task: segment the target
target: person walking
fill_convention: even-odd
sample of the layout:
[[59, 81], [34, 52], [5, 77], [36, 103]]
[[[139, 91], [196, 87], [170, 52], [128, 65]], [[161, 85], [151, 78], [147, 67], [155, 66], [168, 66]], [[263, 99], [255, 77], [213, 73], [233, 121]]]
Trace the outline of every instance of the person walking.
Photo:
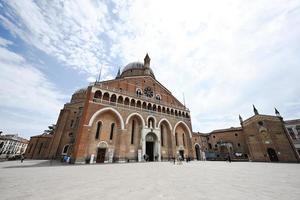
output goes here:
[[21, 158], [21, 163], [23, 163], [24, 159], [24, 155], [22, 153]]
[[231, 162], [231, 158], [229, 153], [228, 155], [228, 160], [230, 164]]

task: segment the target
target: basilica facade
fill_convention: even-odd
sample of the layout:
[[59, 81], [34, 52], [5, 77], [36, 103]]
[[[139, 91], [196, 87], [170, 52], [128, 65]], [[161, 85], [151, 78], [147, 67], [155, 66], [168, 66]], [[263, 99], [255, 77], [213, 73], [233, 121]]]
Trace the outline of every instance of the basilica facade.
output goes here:
[[[286, 123], [275, 108], [275, 115], [263, 115], [258, 113], [257, 109], [253, 106], [255, 115], [245, 120], [239, 117], [241, 126], [215, 130], [209, 133], [193, 132], [189, 109], [174, 97], [170, 91], [157, 80], [150, 66], [150, 59], [147, 54], [143, 63], [139, 62], [129, 63], [119, 71], [115, 79], [106, 81], [97, 81], [89, 86], [75, 92], [72, 96], [70, 102], [66, 103], [60, 113], [57, 121], [55, 130], [53, 134], [44, 134], [31, 137], [26, 153], [26, 157], [32, 159], [60, 159], [67, 156], [72, 163], [102, 163], [125, 162], [162, 161], [170, 160], [174, 158], [188, 158], [196, 160], [225, 160], [230, 156], [232, 160], [239, 161], [284, 162], [300, 162], [300, 156], [297, 152], [298, 137], [292, 134], [291, 127], [285, 128]], [[298, 131], [296, 123], [294, 130]]]
[[83, 89], [79, 90], [73, 94], [70, 102], [65, 104], [60, 113], [56, 126], [56, 130], [45, 150], [49, 152], [43, 157], [52, 158], [59, 158], [65, 155], [70, 156], [72, 161], [76, 163], [82, 163], [86, 162], [93, 163], [117, 162], [143, 161], [146, 159], [149, 161], [157, 161], [168, 160], [174, 157], [194, 157], [194, 152], [192, 144], [192, 128], [189, 109], [174, 97], [170, 91], [157, 80], [150, 66], [150, 59], [148, 55], [144, 58], [144, 63], [138, 62], [134, 62], [125, 66], [122, 71], [119, 71], [115, 79], [101, 82], [97, 82]]

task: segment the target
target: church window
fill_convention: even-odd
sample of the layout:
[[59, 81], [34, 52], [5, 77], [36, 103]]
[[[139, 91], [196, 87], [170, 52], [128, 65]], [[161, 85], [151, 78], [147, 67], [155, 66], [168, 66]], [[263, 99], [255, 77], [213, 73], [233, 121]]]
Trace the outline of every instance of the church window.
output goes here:
[[182, 134], [183, 144], [184, 147], [185, 145], [185, 136], [186, 135]]
[[215, 145], [216, 149], [218, 147], [216, 143]]
[[209, 149], [212, 149], [212, 147], [211, 143], [208, 143]]
[[176, 131], [175, 136], [175, 141], [177, 147], [178, 145], [178, 135]]
[[102, 125], [102, 123], [100, 120], [97, 124], [96, 135], [95, 134], [95, 139], [99, 139]]
[[113, 135], [115, 123], [112, 123], [111, 126], [110, 139], [111, 141], [113, 139]]
[[240, 143], [238, 143], [237, 146], [240, 147]]
[[69, 147], [69, 145], [65, 145], [63, 149], [63, 150], [62, 154], [67, 154]]
[[134, 144], [134, 139], [135, 125], [135, 120], [133, 120], [132, 123], [131, 137], [131, 144]]
[[41, 143], [40, 146], [38, 154], [42, 153], [41, 152], [42, 146], [43, 148], [43, 143]]
[[163, 126], [162, 124], [160, 128], [161, 130], [161, 145], [164, 146], [164, 138], [163, 140], [164, 136], [164, 131]]
[[74, 121], [75, 120], [71, 120], [70, 127], [73, 127]]
[[142, 91], [139, 87], [136, 91], [136, 95], [139, 96], [143, 95], [142, 94]]
[[156, 100], [161, 100], [161, 96], [158, 94], [156, 94]]
[[261, 120], [260, 122], [259, 120], [258, 125], [263, 126], [264, 124]]

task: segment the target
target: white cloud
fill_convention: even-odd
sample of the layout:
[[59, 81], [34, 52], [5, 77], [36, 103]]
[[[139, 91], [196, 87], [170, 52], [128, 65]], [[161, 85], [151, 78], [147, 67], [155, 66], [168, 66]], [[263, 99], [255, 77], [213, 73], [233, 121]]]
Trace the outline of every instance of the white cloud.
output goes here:
[[180, 99], [184, 91], [187, 104], [191, 111], [194, 130], [204, 131], [238, 125], [238, 113], [242, 114], [245, 118], [250, 116], [252, 103], [256, 104], [260, 111], [267, 114], [273, 114], [273, 106], [277, 106], [285, 117], [300, 117], [298, 99], [300, 88], [298, 83], [299, 69], [300, 2], [295, 0], [286, 1], [276, 0], [271, 3], [267, 0], [257, 1], [144, 1], [137, 0], [123, 1], [115, 0], [108, 5], [98, 1], [28, 1], [24, 2], [16, 1], [8, 1], [6, 12], [0, 16], [0, 21], [13, 34], [21, 38], [28, 43], [80, 71], [88, 72], [88, 81], [98, 74], [99, 66], [103, 66], [103, 79], [112, 78], [116, 74], [109, 74], [119, 58], [123, 65], [131, 61], [142, 60], [147, 51], [150, 55], [153, 69], [158, 80], [165, 85]]
[[[49, 82], [43, 73], [30, 65], [22, 56], [11, 51], [3, 47], [0, 47], [0, 81], [1, 91], [0, 89], [1, 113], [0, 117], [1, 125], [1, 129], [3, 129], [7, 132], [17, 133], [23, 130], [22, 134], [28, 136], [35, 134], [40, 134], [50, 123], [56, 123], [58, 113], [64, 102], [65, 98], [53, 84]], [[39, 130], [39, 133], [27, 131], [35, 131]]]
[[[5, 2], [6, 8], [6, 12], [0, 15], [0, 20], [5, 27], [14, 35], [19, 37], [29, 44], [56, 58], [61, 62], [78, 70], [86, 73], [89, 75], [95, 75], [99, 65], [107, 63], [109, 59], [104, 48], [105, 42], [100, 39], [99, 35], [109, 30], [110, 26], [107, 22], [107, 8], [105, 4], [100, 2], [82, 0], [72, 1], [18, 1], [13, 0]], [[104, 70], [103, 73], [106, 74], [109, 72]]]
[[117, 23], [115, 28], [119, 34], [112, 49], [121, 55], [125, 63], [143, 57], [145, 53], [149, 52], [152, 59], [152, 65], [158, 79], [169, 88], [180, 100], [184, 91], [186, 97], [186, 101], [192, 112], [192, 119], [195, 130], [208, 131], [217, 128], [221, 128], [238, 125], [238, 113], [248, 117], [252, 114], [252, 103], [256, 104], [262, 113], [273, 114], [273, 107], [278, 106], [284, 116], [291, 117], [299, 117], [300, 113], [299, 109], [293, 110], [285, 108], [288, 104], [297, 102], [300, 91], [298, 81], [299, 67], [299, 39], [300, 29], [298, 25], [300, 20], [299, 7], [300, 3], [296, 1], [276, 1], [271, 3], [267, 1], [186, 1], [182, 2], [172, 1], [152, 1], [146, 3], [142, 1], [130, 1], [130, 3], [118, 7], [116, 12], [119, 13], [122, 23]]

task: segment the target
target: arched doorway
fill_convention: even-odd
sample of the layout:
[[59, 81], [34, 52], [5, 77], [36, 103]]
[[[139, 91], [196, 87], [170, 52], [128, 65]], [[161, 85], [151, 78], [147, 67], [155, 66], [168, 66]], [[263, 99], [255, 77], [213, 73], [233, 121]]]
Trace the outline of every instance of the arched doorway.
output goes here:
[[195, 146], [196, 158], [197, 160], [201, 160], [200, 146], [197, 144]]
[[158, 159], [157, 154], [158, 156], [157, 151], [157, 139], [156, 135], [152, 132], [151, 132], [146, 135], [146, 155], [147, 161], [156, 161]]
[[98, 144], [97, 152], [96, 161], [96, 163], [104, 163], [105, 159], [106, 152], [107, 146], [108, 146], [106, 142], [102, 141]]
[[268, 148], [267, 151], [271, 162], [277, 162], [278, 161], [278, 157], [274, 149], [270, 148]]

